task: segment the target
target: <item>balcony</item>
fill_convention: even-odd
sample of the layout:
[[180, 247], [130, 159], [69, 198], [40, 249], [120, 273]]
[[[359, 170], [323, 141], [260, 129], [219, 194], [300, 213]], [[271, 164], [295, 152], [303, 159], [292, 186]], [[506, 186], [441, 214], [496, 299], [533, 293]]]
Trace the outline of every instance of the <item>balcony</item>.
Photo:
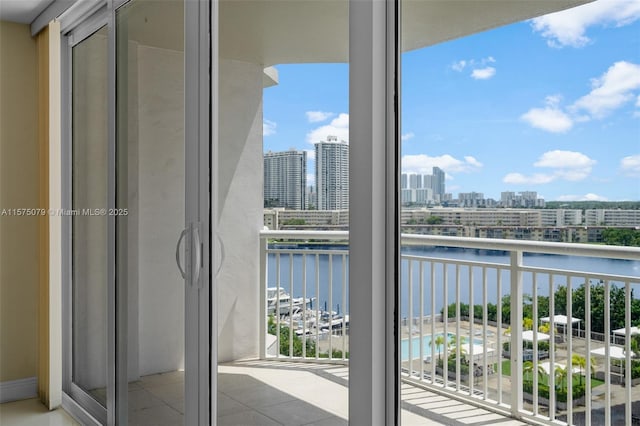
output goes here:
[[[450, 406], [452, 400], [529, 422], [563, 424], [634, 424], [640, 420], [640, 351], [637, 327], [640, 287], [637, 271], [640, 249], [589, 245], [402, 235], [400, 294], [401, 323], [399, 340], [403, 388], [402, 407], [416, 413], [415, 408], [437, 409], [433, 402], [405, 395], [405, 387], [444, 396]], [[261, 360], [272, 364], [325, 366], [327, 370], [349, 365], [349, 335], [348, 232], [262, 231], [261, 236]]]

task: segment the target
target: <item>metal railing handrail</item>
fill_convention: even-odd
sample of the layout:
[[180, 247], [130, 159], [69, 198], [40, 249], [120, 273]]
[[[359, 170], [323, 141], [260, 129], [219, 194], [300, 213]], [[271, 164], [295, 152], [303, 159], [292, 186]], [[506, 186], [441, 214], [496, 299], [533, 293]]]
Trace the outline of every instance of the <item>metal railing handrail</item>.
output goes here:
[[[594, 394], [591, 389], [592, 348], [604, 349], [604, 391], [605, 425], [611, 426], [613, 407], [611, 396], [615, 386], [622, 384], [623, 390], [616, 390], [624, 399], [624, 420], [630, 423], [632, 416], [631, 372], [614, 379], [612, 373], [610, 349], [615, 346], [624, 350], [624, 371], [632, 372], [631, 329], [631, 313], [632, 287], [640, 284], [640, 277], [604, 273], [525, 265], [523, 253], [531, 253], [640, 261], [640, 248], [582, 244], [402, 234], [402, 246], [426, 246], [501, 251], [509, 253], [505, 263], [404, 254], [402, 260], [407, 276], [407, 316], [403, 320], [407, 358], [402, 360], [403, 380], [464, 399], [470, 398], [481, 406], [504, 407], [513, 417], [553, 424], [565, 424], [562, 411], [570, 425], [578, 404], [585, 403], [584, 416], [588, 424], [592, 418], [591, 405]], [[491, 291], [500, 296], [505, 289], [511, 296], [508, 301], [510, 318], [524, 318], [525, 275], [532, 300], [538, 300], [538, 286], [548, 287], [548, 312], [555, 312], [555, 288], [562, 285], [574, 287], [574, 277], [585, 281], [598, 280], [604, 287], [604, 330], [610, 330], [612, 315], [610, 301], [612, 287], [619, 281], [625, 293], [624, 310], [626, 331], [622, 345], [616, 336], [591, 330], [591, 310], [584, 309], [585, 330], [572, 330], [561, 337], [556, 330], [557, 323], [551, 322], [548, 339], [549, 349], [539, 349], [539, 333], [534, 331], [531, 352], [532, 372], [538, 371], [542, 363], [540, 355], [546, 355], [550, 366], [561, 365], [573, 379], [574, 355], [579, 354], [585, 358], [584, 390], [574, 394], [574, 379], [567, 380], [564, 388], [556, 386], [556, 373], [548, 373], [545, 396], [541, 391], [544, 386], [535, 372], [530, 383], [525, 380], [525, 362], [529, 354], [525, 352], [524, 321], [504, 321], [502, 314], [502, 298], [497, 299], [495, 326], [490, 324], [488, 308], [489, 280], [495, 281]], [[332, 271], [332, 258], [340, 255], [344, 264], [349, 250], [335, 250], [332, 241], [349, 241], [349, 231], [268, 231], [260, 231], [261, 271], [261, 329], [261, 358], [266, 358], [266, 292], [268, 255], [276, 256], [276, 277], [280, 277], [280, 258], [288, 258], [289, 289], [293, 297], [293, 255], [302, 255], [302, 277], [306, 276], [306, 259], [315, 257], [315, 295], [319, 294], [318, 258], [322, 253], [328, 256], [328, 270]], [[436, 339], [431, 338], [428, 356], [422, 339], [428, 335], [436, 337], [437, 333], [466, 337], [473, 342], [477, 335], [482, 341], [480, 348], [470, 343], [464, 358], [461, 345], [438, 344], [443, 350], [436, 350]], [[331, 329], [326, 361], [347, 363], [347, 346], [343, 337], [341, 354], [334, 358]], [[303, 244], [310, 243], [315, 247], [303, 250], [292, 243], [293, 248], [275, 248], [269, 243], [281, 239]], [[292, 356], [293, 342], [290, 338], [288, 355], [278, 355], [273, 359], [305, 361], [304, 348], [302, 358]], [[573, 298], [568, 297], [562, 311], [569, 317], [574, 317]], [[342, 266], [342, 305], [346, 307], [346, 271]], [[293, 315], [275, 321], [293, 330]], [[591, 305], [591, 286], [586, 285], [583, 305]], [[537, 326], [539, 320], [538, 303], [533, 303], [532, 322]], [[497, 374], [497, 389], [489, 389], [490, 374]], [[331, 307], [332, 272], [326, 277]], [[424, 300], [431, 300], [430, 315], [425, 317]], [[503, 360], [502, 346], [509, 343], [508, 360]], [[445, 303], [437, 320], [436, 299]], [[511, 391], [505, 393], [501, 384], [507, 376]], [[436, 296], [436, 270], [440, 274], [437, 279], [443, 293]], [[482, 304], [475, 301], [474, 290], [482, 293]], [[451, 296], [455, 301], [455, 313], [449, 314]], [[511, 329], [510, 335], [503, 336], [502, 330], [507, 323]], [[461, 307], [468, 302], [468, 315], [462, 315]], [[329, 242], [325, 251], [314, 242]], [[348, 332], [346, 321], [342, 319], [342, 333]], [[414, 309], [414, 298], [420, 301], [419, 308]], [[476, 311], [478, 305], [484, 307], [479, 317]], [[508, 372], [503, 372], [504, 361], [508, 361]], [[315, 361], [321, 360], [316, 346], [316, 352]], [[319, 335], [316, 329], [315, 342], [319, 343]], [[467, 295], [460, 295], [463, 288], [468, 291]], [[476, 381], [476, 373], [482, 376], [482, 380]], [[287, 298], [290, 313], [293, 305]], [[413, 343], [416, 332], [419, 343]], [[509, 272], [503, 280], [501, 272]], [[307, 287], [303, 277], [303, 293]], [[452, 370], [449, 360], [455, 360]], [[494, 349], [491, 355], [485, 348]], [[418, 344], [419, 356], [414, 350]], [[454, 318], [454, 325], [447, 324]], [[463, 320], [469, 323], [462, 327]]]
[[[457, 237], [410, 234], [401, 234], [402, 244], [439, 246], [478, 249], [485, 250], [516, 251], [528, 253], [539, 253], [559, 255], [569, 255], [629, 260], [640, 260], [640, 247], [596, 245], [577, 243], [565, 243], [479, 238]], [[286, 238], [299, 240], [310, 239], [337, 240], [349, 241], [349, 231], [308, 231], [286, 230], [264, 230], [259, 232], [261, 238], [281, 239]]]

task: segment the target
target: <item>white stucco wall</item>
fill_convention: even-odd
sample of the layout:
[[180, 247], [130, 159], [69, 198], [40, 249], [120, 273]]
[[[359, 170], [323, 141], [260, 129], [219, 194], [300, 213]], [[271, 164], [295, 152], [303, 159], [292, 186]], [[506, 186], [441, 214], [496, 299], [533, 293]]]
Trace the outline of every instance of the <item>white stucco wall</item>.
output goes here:
[[175, 245], [180, 232], [184, 227], [184, 93], [183, 52], [144, 46], [138, 46], [138, 144], [138, 206], [139, 313], [139, 366], [141, 375], [177, 370], [184, 367], [184, 281], [180, 276], [175, 263]]
[[224, 245], [225, 256], [217, 281], [218, 304], [217, 309], [219, 330], [218, 345], [219, 362], [258, 356], [259, 328], [259, 231], [262, 227], [263, 187], [262, 108], [263, 69], [261, 65], [238, 61], [221, 59], [220, 66], [219, 169], [217, 173], [219, 189], [219, 236]]

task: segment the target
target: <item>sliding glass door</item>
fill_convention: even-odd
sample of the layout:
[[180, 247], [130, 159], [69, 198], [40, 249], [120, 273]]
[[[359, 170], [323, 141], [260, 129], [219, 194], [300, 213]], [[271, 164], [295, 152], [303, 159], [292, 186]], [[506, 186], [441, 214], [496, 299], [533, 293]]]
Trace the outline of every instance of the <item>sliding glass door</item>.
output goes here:
[[187, 111], [199, 108], [198, 97], [193, 103], [193, 88], [187, 88], [185, 75], [193, 70], [186, 62], [185, 4], [183, 0], [145, 1], [137, 0], [115, 5], [111, 3], [73, 27], [64, 37], [68, 40], [70, 120], [68, 211], [69, 264], [68, 285], [67, 370], [64, 391], [99, 423], [113, 425], [158, 425], [209, 424], [209, 291], [208, 256], [209, 163], [199, 160], [208, 153], [208, 134], [186, 129]]
[[[108, 349], [108, 285], [107, 272], [108, 266], [107, 215], [78, 214], [69, 216], [71, 223], [71, 291], [72, 337], [71, 348], [73, 363], [70, 371], [72, 386], [67, 390], [84, 402], [87, 411], [102, 420], [106, 419], [108, 371], [107, 359]], [[71, 56], [73, 77], [72, 90], [72, 112], [73, 116], [71, 158], [72, 169], [71, 192], [71, 211], [83, 213], [95, 209], [99, 211], [107, 208], [108, 158], [108, 137], [107, 120], [108, 102], [106, 70], [107, 60], [107, 28], [103, 26], [72, 48]]]

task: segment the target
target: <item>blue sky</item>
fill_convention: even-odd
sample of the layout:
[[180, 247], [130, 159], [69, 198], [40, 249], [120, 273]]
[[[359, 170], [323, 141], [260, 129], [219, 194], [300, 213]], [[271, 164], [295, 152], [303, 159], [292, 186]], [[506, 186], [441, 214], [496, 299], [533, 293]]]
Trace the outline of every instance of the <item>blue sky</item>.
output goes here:
[[[403, 54], [402, 61], [402, 94], [403, 172], [429, 173], [434, 165], [447, 172], [446, 190], [456, 196], [460, 192], [483, 192], [487, 198], [499, 199], [501, 191], [535, 191], [547, 200], [640, 200], [640, 0], [600, 0], [585, 6]], [[278, 65], [280, 85], [264, 90], [264, 150], [280, 151], [291, 148], [313, 150], [313, 143], [332, 135], [348, 140], [348, 65], [344, 64]]]

